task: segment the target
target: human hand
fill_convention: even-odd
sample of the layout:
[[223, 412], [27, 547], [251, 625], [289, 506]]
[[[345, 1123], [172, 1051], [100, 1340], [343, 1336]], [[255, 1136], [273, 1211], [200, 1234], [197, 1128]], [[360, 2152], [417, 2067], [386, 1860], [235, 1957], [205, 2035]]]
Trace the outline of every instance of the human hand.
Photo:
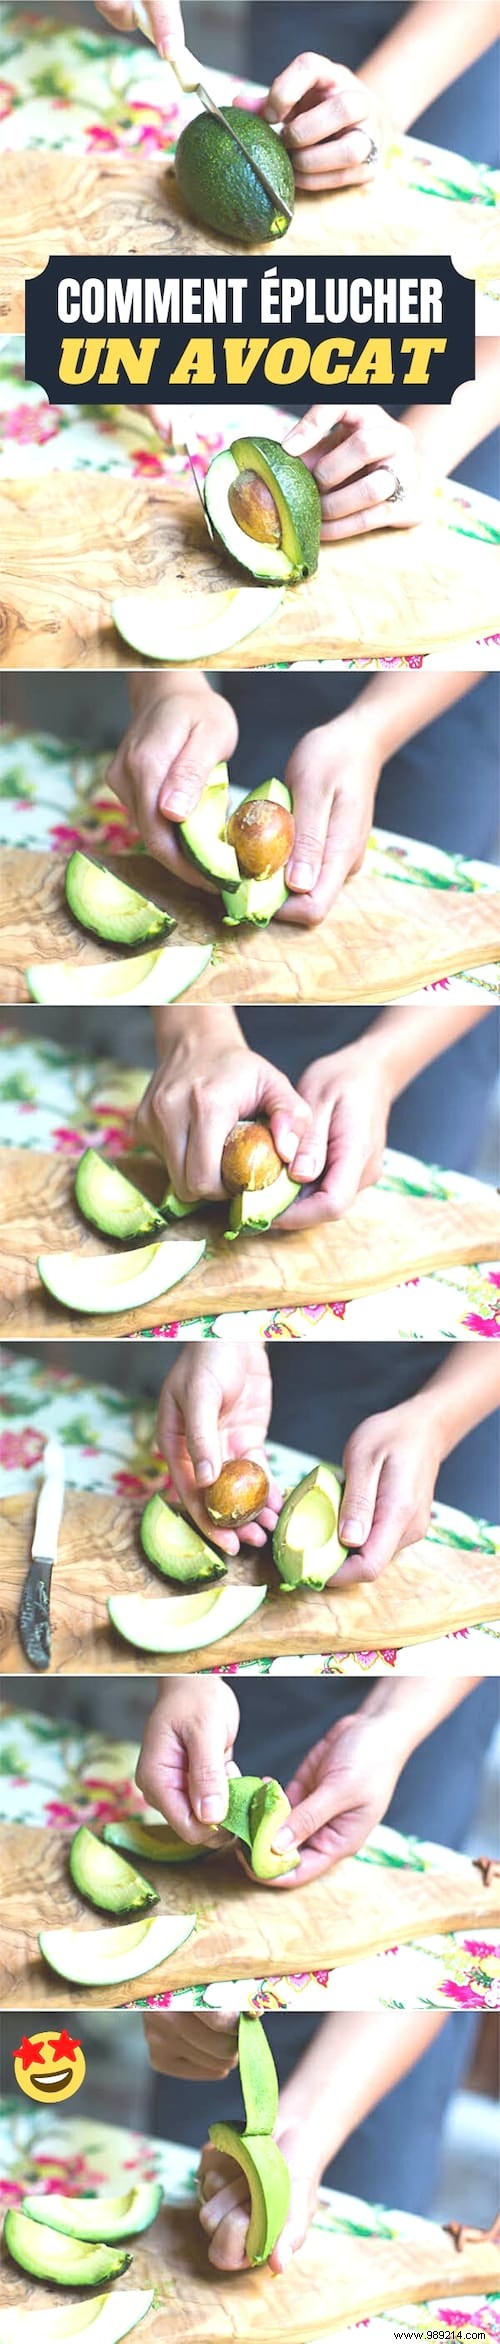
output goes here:
[[[230, 1556], [239, 1552], [240, 1539], [235, 1528], [225, 1529], [213, 1523], [203, 1504], [203, 1489], [215, 1481], [225, 1460], [250, 1455], [266, 1467], [265, 1446], [272, 1406], [272, 1381], [265, 1344], [256, 1341], [245, 1344], [187, 1345], [169, 1372], [161, 1392], [158, 1419], [158, 1444], [168, 1463], [177, 1494], [204, 1536]], [[271, 1482], [268, 1498], [255, 1521], [245, 1524], [242, 1543], [260, 1547], [274, 1531], [282, 1501], [280, 1490]]]
[[[162, 58], [167, 59], [180, 52], [185, 46], [184, 32], [181, 8], [178, 0], [142, 0], [142, 11], [148, 20], [152, 38]], [[135, 34], [144, 29], [133, 0], [95, 0], [98, 11], [112, 27], [113, 31]]]
[[210, 688], [203, 675], [187, 679], [174, 672], [167, 680], [141, 677], [138, 690], [132, 695], [135, 701], [133, 719], [108, 769], [107, 781], [127, 808], [148, 851], [174, 874], [192, 887], [214, 889], [185, 855], [177, 827], [196, 806], [213, 767], [232, 756], [238, 739], [237, 718], [228, 701]]
[[[237, 2270], [247, 2267], [245, 2247], [250, 2214], [250, 2196], [244, 2176], [234, 2160], [216, 2150], [209, 2141], [202, 2150], [199, 2173], [200, 2207], [200, 2224], [209, 2242], [208, 2259], [219, 2270]], [[289, 2168], [291, 2186], [289, 2211], [284, 2227], [269, 2259], [269, 2269], [276, 2273], [281, 2273], [304, 2242], [316, 2208], [320, 2175], [316, 2163], [313, 2143], [302, 2124], [286, 2124], [285, 2115], [279, 2112], [274, 2135]]]
[[320, 55], [307, 53], [298, 55], [274, 81], [269, 92], [264, 111], [268, 119], [282, 124], [283, 141], [292, 156], [296, 184], [299, 190], [312, 194], [366, 181], [372, 178], [377, 161], [380, 130], [372, 91], [349, 70]]
[[312, 1063], [300, 1078], [298, 1087], [311, 1112], [311, 1123], [294, 1159], [293, 1176], [306, 1183], [318, 1182], [288, 1208], [282, 1222], [290, 1230], [315, 1225], [322, 1221], [341, 1218], [351, 1207], [361, 1189], [374, 1183], [381, 1174], [391, 1096], [388, 1069], [370, 1029], [360, 1041]]
[[387, 1811], [403, 1761], [397, 1725], [391, 1733], [389, 1715], [373, 1718], [365, 1711], [342, 1720], [309, 1751], [286, 1788], [293, 1812], [277, 1833], [273, 1847], [282, 1854], [299, 1847], [301, 1852], [299, 1865], [272, 1881], [273, 1888], [291, 1892], [359, 1849]]
[[346, 1445], [343, 1460], [346, 1477], [339, 1522], [339, 1533], [352, 1550], [336, 1576], [335, 1585], [375, 1580], [393, 1556], [413, 1541], [426, 1536], [442, 1450], [430, 1392], [427, 1400], [424, 1393], [410, 1401], [364, 1420], [354, 1431]]
[[239, 1707], [234, 1693], [223, 1678], [206, 1679], [199, 1677], [163, 1680], [145, 1729], [136, 1776], [137, 1784], [146, 1799], [183, 1839], [194, 1846], [209, 1843], [214, 1825], [223, 1822], [227, 1812], [229, 1775], [237, 1771], [233, 1759], [233, 1748], [239, 1726]]
[[326, 407], [322, 404], [312, 407], [287, 435], [283, 446], [293, 455], [299, 455], [316, 479], [321, 499], [321, 541], [330, 542], [388, 527], [401, 528], [416, 525], [423, 517], [425, 497], [419, 452], [412, 431], [381, 407]]
[[142, 1100], [135, 1123], [139, 1144], [153, 1149], [167, 1165], [171, 1184], [182, 1201], [222, 1200], [225, 1194], [221, 1177], [221, 1157], [228, 1133], [239, 1119], [267, 1118], [276, 1148], [283, 1161], [290, 1165], [311, 1124], [311, 1110], [279, 1069], [241, 1042], [226, 1043], [222, 1052], [216, 1034], [211, 1042], [207, 1027], [202, 1038], [197, 1021], [157, 1070]]
[[184, 2080], [208, 2082], [220, 2080], [238, 2065], [238, 2016], [207, 2012], [167, 2012], [163, 2010], [154, 2010], [145, 2017], [144, 2024], [150, 2062], [154, 2070], [163, 2075], [176, 2076]]
[[292, 795], [296, 837], [285, 877], [291, 893], [278, 916], [283, 920], [307, 926], [317, 924], [330, 909], [346, 880], [361, 866], [372, 823], [375, 797], [383, 760], [376, 735], [374, 717], [369, 730], [366, 714], [355, 703], [352, 709], [303, 735], [289, 759], [284, 776]]

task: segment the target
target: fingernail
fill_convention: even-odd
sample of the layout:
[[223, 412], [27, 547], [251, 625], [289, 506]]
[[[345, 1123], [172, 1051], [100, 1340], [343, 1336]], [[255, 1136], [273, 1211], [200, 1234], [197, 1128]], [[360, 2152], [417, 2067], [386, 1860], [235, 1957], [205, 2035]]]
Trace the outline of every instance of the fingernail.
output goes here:
[[318, 1169], [316, 1159], [299, 1154], [294, 1166], [294, 1176], [305, 1182], [316, 1178]]
[[365, 1527], [361, 1520], [353, 1517], [347, 1517], [339, 1524], [341, 1540], [351, 1548], [362, 1546], [365, 1535]]
[[161, 795], [158, 801], [160, 812], [167, 816], [172, 816], [179, 819], [185, 816], [189, 810], [190, 802], [189, 795], [181, 789], [174, 789]]
[[294, 1838], [293, 1831], [290, 1827], [285, 1825], [281, 1829], [276, 1835], [273, 1844], [274, 1850], [280, 1852], [285, 1851], [294, 1844]]
[[197, 1462], [195, 1469], [195, 1476], [198, 1486], [205, 1486], [213, 1481], [215, 1477], [213, 1468], [211, 1462], [207, 1459], [203, 1458]]
[[313, 884], [313, 874], [312, 867], [306, 862], [299, 859], [294, 859], [291, 865], [289, 876], [295, 888], [303, 892], [309, 892]]
[[212, 1823], [223, 1822], [227, 1811], [227, 1804], [220, 1796], [212, 1795], [203, 1799], [200, 1804], [200, 1820]]
[[280, 1135], [280, 1151], [286, 1149], [291, 1157], [295, 1155], [299, 1142], [299, 1135], [285, 1124], [282, 1125]]

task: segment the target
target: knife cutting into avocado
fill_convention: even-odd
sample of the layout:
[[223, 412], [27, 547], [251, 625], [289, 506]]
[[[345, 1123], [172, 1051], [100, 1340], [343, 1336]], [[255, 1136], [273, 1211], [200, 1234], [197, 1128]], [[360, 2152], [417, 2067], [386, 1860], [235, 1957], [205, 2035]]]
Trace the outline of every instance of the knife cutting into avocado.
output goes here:
[[[179, 188], [189, 212], [203, 224], [248, 243], [281, 238], [293, 220], [295, 185], [292, 163], [276, 131], [260, 117], [235, 105], [221, 109], [202, 79], [203, 67], [185, 45], [172, 53], [168, 61], [184, 94], [197, 96], [202, 112], [186, 125], [177, 146], [175, 167]], [[134, 14], [138, 28], [151, 40], [151, 26], [143, 0], [136, 0]]]

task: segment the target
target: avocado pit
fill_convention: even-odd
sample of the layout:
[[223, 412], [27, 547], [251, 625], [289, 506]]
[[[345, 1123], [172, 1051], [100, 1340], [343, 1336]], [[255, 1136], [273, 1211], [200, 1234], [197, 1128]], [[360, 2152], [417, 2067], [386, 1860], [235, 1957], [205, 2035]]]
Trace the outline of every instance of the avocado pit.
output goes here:
[[221, 1176], [227, 1195], [237, 1196], [246, 1190], [255, 1191], [271, 1185], [279, 1176], [283, 1168], [268, 1127], [259, 1122], [241, 1120], [232, 1128], [225, 1141], [221, 1161]]
[[227, 1461], [213, 1485], [209, 1486], [205, 1494], [205, 1504], [211, 1520], [220, 1525], [241, 1527], [252, 1520], [265, 1504], [269, 1493], [269, 1483], [264, 1469], [251, 1458], [242, 1458]]
[[260, 543], [280, 547], [282, 540], [281, 524], [277, 506], [271, 491], [261, 476], [248, 467], [239, 472], [237, 479], [229, 488], [228, 501], [233, 518], [246, 535]]
[[227, 840], [233, 847], [237, 856], [239, 869], [244, 877], [264, 879], [283, 869], [293, 849], [295, 830], [293, 816], [286, 808], [272, 802], [251, 796], [231, 814], [227, 829]]

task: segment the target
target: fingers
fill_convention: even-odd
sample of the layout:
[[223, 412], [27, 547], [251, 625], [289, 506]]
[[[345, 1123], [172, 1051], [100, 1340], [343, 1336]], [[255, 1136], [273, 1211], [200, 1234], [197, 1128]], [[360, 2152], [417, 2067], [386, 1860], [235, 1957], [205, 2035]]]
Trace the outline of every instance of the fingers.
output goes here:
[[184, 1413], [185, 1435], [193, 1466], [198, 1487], [206, 1487], [217, 1479], [223, 1463], [220, 1429], [220, 1419], [223, 1397], [221, 1387], [213, 1373], [198, 1355], [185, 1389]]
[[266, 101], [265, 112], [268, 118], [284, 122], [294, 108], [299, 107], [307, 94], [317, 95], [319, 100], [323, 93], [328, 93], [328, 100], [337, 107], [336, 127], [341, 130], [345, 125], [362, 119], [367, 111], [369, 100], [361, 82], [347, 69], [320, 54], [302, 51], [273, 81]]
[[[328, 186], [352, 183], [366, 174], [372, 176], [375, 166], [372, 137], [368, 129], [359, 127], [335, 137], [327, 137], [320, 143], [293, 147], [294, 173], [297, 185], [309, 186], [312, 193], [316, 192], [318, 180]], [[292, 149], [292, 130], [298, 126], [292, 123], [285, 126], [284, 143]]]
[[146, 2015], [144, 2024], [150, 2062], [156, 2072], [183, 2077], [187, 2080], [213, 2081], [224, 2078], [237, 2064], [238, 2055], [237, 2020], [220, 2013], [170, 2013], [155, 2011]]
[[222, 1824], [227, 1813], [228, 1801], [228, 1780], [226, 1770], [227, 1744], [224, 1717], [218, 1712], [209, 1719], [188, 1721], [185, 1728], [185, 1742], [188, 1764], [188, 1787], [192, 1811], [198, 1822], [206, 1824]]
[[261, 1061], [262, 1069], [257, 1102], [267, 1113], [275, 1146], [283, 1161], [289, 1166], [296, 1156], [300, 1143], [304, 1139], [312, 1120], [311, 1110], [281, 1071]]
[[349, 412], [340, 406], [328, 407], [320, 404], [313, 405], [285, 436], [283, 446], [293, 454], [300, 454], [305, 462], [309, 453], [312, 465], [312, 453], [323, 440]]
[[321, 872], [331, 812], [331, 790], [316, 786], [310, 754], [302, 755], [300, 746], [289, 761], [287, 770], [293, 802], [295, 830], [294, 846], [286, 870], [286, 884], [292, 892], [299, 895], [310, 894], [318, 882]]
[[236, 715], [226, 702], [222, 703], [213, 695], [210, 710], [210, 721], [206, 711], [202, 719], [196, 719], [191, 725], [189, 734], [178, 754], [173, 758], [168, 776], [160, 790], [158, 804], [160, 813], [175, 821], [181, 821], [197, 805], [200, 795], [216, 764], [222, 759], [226, 760], [232, 756], [237, 745], [238, 729]]
[[372, 1522], [364, 1541], [357, 1542], [362, 1551], [350, 1554], [350, 1578], [361, 1582], [376, 1580], [389, 1561], [414, 1538], [424, 1534], [430, 1508], [416, 1511], [413, 1502], [413, 1492], [409, 1500], [408, 1479], [404, 1457], [399, 1455], [385, 1458], [380, 1471], [373, 1510]]
[[[318, 97], [309, 106], [303, 105], [300, 109], [288, 114], [284, 122], [283, 139], [291, 153], [300, 157], [302, 150], [319, 148], [332, 139], [340, 145], [349, 143], [348, 137], [342, 138], [342, 133], [352, 133], [353, 123], [362, 122], [368, 113], [368, 98], [358, 84], [359, 96], [355, 101], [346, 86], [330, 91], [321, 102]], [[366, 133], [362, 133], [366, 155], [368, 143]]]
[[339, 1518], [339, 1536], [349, 1549], [357, 1549], [364, 1546], [372, 1526], [382, 1464], [380, 1454], [370, 1452], [357, 1435], [347, 1444], [344, 1461], [345, 1467], [345, 1483]]

